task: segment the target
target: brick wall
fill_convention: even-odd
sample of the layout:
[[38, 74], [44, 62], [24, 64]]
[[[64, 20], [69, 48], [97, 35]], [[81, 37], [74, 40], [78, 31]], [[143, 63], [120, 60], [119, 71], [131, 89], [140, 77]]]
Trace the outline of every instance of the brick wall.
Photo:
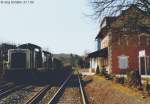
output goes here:
[[[138, 43], [142, 41], [140, 41], [139, 42], [139, 37], [140, 33], [127, 33], [129, 34], [124, 33], [125, 35], [124, 37], [123, 34], [118, 32], [113, 32], [112, 36], [117, 34], [119, 36], [116, 36], [112, 38], [112, 72], [115, 73], [120, 73], [120, 71], [118, 61], [118, 56], [122, 55], [123, 54], [129, 57], [128, 60], [129, 64], [127, 65], [129, 65], [128, 69], [130, 70], [134, 70], [138, 69], [139, 65], [139, 57], [138, 59], [139, 51], [142, 50], [146, 50], [146, 54], [150, 56], [150, 45], [148, 45], [148, 44], [144, 46], [141, 44]], [[145, 40], [146, 41], [147, 39], [148, 38], [144, 38]], [[143, 41], [144, 41], [143, 39], [142, 42]]]

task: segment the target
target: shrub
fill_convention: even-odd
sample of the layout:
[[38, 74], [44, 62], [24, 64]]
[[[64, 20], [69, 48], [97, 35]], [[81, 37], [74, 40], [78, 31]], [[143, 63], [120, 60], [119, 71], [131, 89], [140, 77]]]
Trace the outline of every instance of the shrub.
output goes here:
[[141, 76], [138, 71], [139, 70], [134, 70], [130, 72], [128, 76], [127, 74], [128, 78], [128, 84], [131, 88], [132, 86], [137, 88], [141, 86], [142, 86], [141, 80]]
[[150, 94], [150, 85], [147, 79], [146, 85], [145, 88], [146, 86], [146, 90], [148, 94], [149, 96]]
[[125, 80], [125, 78], [123, 77], [116, 77], [115, 80], [115, 82], [120, 84], [124, 84]]

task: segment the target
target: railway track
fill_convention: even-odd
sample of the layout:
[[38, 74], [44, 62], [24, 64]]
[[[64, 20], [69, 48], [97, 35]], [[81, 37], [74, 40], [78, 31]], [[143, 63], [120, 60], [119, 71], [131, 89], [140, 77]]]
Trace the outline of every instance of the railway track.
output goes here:
[[79, 75], [70, 75], [64, 82], [58, 90], [50, 100], [47, 104], [86, 104], [85, 95], [83, 91], [83, 90], [81, 82]]
[[14, 83], [10, 82], [6, 82], [8, 83], [5, 83], [1, 85], [0, 86], [0, 91], [3, 89], [7, 88], [14, 85]]
[[[30, 99], [28, 99], [27, 101], [26, 100], [24, 104], [38, 104], [39, 103], [39, 104], [43, 104], [41, 102], [44, 99], [45, 96], [48, 96], [46, 94], [48, 91], [53, 91], [53, 92], [56, 92], [59, 89], [59, 87], [57, 88], [56, 87], [52, 87], [52, 85], [48, 85], [43, 88], [38, 93], [32, 96]], [[52, 93], [53, 96], [55, 93], [54, 94]], [[59, 85], [61, 85], [60, 83]], [[55, 88], [53, 89], [53, 88]], [[56, 89], [58, 89], [56, 90]], [[58, 82], [59, 83], [59, 82]], [[55, 89], [55, 90], [54, 90]], [[45, 103], [44, 104], [45, 104]]]
[[[25, 104], [41, 104], [42, 100], [45, 99], [45, 96], [49, 96], [49, 100], [48, 98], [46, 103], [43, 104], [87, 104], [85, 98], [85, 94], [84, 94], [80, 78], [78, 74], [70, 74], [66, 79], [66, 80], [60, 83], [56, 84], [56, 86], [48, 85], [47, 85], [42, 88], [36, 93], [26, 101], [22, 102]], [[16, 85], [10, 82], [9, 82], [4, 85], [0, 86], [0, 100], [4, 98], [10, 94], [27, 86], [29, 85]], [[52, 92], [51, 95], [46, 95], [48, 91]]]
[[33, 96], [26, 102], [24, 103], [27, 104], [35, 104], [39, 102], [44, 96], [46, 92], [50, 89], [50, 87], [52, 86], [48, 85], [46, 86], [40, 90], [37, 94]]
[[0, 87], [0, 94], [7, 90], [8, 90], [14, 87], [15, 85], [12, 83], [7, 83], [1, 86]]
[[10, 85], [12, 86], [7, 86], [7, 88], [4, 88], [0, 90], [0, 99], [1, 99], [7, 96], [13, 92], [14, 92], [25, 87], [27, 85]]
[[[45, 94], [49, 91], [51, 91], [54, 93], [50, 93], [53, 95], [49, 98], [51, 99], [46, 99], [49, 100], [45, 103], [44, 104], [86, 104], [86, 102], [83, 91], [80, 78], [78, 75], [74, 75], [73, 74], [69, 75], [67, 79], [61, 84], [59, 85], [60, 87], [56, 86], [58, 87], [55, 88], [50, 85], [48, 85], [42, 88], [38, 93], [34, 95], [23, 104], [43, 104], [43, 103], [40, 102], [46, 97], [43, 96], [49, 96], [51, 95], [47, 95]], [[54, 92], [51, 90], [55, 90]]]

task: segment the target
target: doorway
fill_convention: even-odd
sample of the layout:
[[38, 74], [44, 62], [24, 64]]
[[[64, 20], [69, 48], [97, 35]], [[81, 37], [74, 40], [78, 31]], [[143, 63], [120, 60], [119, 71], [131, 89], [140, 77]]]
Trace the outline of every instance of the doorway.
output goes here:
[[150, 60], [149, 56], [145, 56], [143, 57], [139, 57], [139, 73], [142, 75], [150, 75]]

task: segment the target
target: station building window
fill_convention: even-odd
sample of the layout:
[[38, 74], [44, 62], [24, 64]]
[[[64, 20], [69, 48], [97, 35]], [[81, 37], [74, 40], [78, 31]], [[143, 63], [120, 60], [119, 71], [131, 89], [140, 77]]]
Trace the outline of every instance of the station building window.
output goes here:
[[147, 37], [145, 36], [141, 36], [140, 39], [140, 45], [142, 46], [146, 46], [147, 44]]
[[148, 38], [147, 39], [147, 45], [150, 46], [150, 37]]
[[118, 45], [124, 46], [128, 46], [129, 42], [128, 40], [128, 36], [126, 35], [119, 37], [118, 41]]

